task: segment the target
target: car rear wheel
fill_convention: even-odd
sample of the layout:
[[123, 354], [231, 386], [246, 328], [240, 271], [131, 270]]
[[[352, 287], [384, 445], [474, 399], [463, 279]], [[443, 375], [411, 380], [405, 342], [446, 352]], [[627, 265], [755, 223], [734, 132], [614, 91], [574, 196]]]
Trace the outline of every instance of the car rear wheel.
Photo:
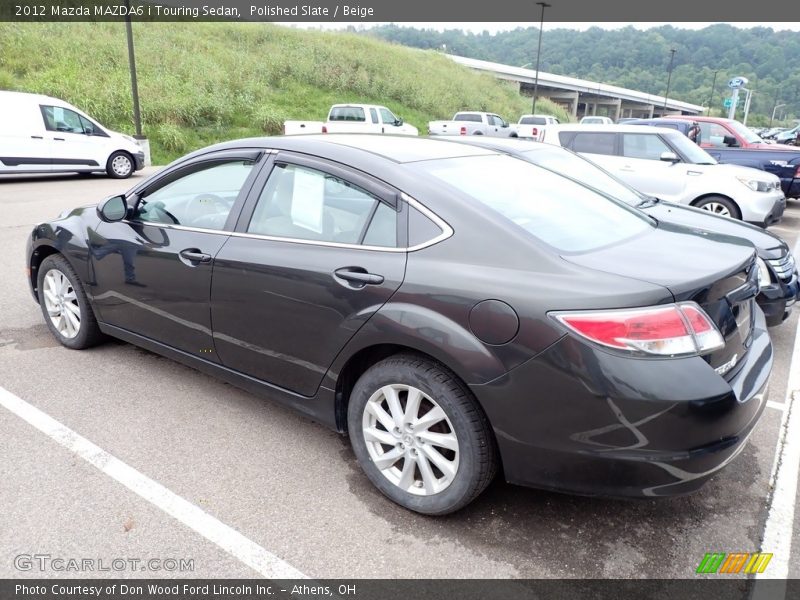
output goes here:
[[698, 201], [694, 206], [713, 213], [720, 216], [724, 216], [736, 219], [741, 219], [740, 211], [734, 202], [727, 198], [719, 196], [709, 196]]
[[41, 309], [47, 325], [51, 332], [62, 345], [74, 349], [83, 349], [98, 344], [103, 338], [93, 312], [77, 275], [68, 262], [60, 255], [56, 254], [46, 257], [39, 268], [38, 281], [38, 290]]
[[134, 162], [132, 157], [127, 152], [121, 151], [112, 153], [107, 162], [107, 166], [106, 170], [109, 176], [113, 178], [123, 179], [131, 176], [134, 171]]
[[411, 355], [398, 355], [381, 361], [363, 374], [354, 387], [348, 407], [349, 434], [357, 458], [366, 475], [381, 492], [398, 504], [416, 512], [432, 515], [447, 514], [465, 506], [480, 494], [491, 481], [497, 470], [497, 453], [488, 421], [467, 387], [452, 373], [444, 367], [428, 359]]

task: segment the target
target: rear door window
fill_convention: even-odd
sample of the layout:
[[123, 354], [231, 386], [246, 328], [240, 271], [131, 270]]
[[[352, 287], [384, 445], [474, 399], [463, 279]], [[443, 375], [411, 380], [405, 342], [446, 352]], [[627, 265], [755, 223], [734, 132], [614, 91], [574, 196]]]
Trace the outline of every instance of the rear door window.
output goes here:
[[[615, 155], [617, 134], [606, 132], [578, 132], [576, 133], [571, 133], [572, 139], [567, 147], [576, 152], [609, 155]], [[566, 136], [564, 131], [559, 135], [563, 146]]]

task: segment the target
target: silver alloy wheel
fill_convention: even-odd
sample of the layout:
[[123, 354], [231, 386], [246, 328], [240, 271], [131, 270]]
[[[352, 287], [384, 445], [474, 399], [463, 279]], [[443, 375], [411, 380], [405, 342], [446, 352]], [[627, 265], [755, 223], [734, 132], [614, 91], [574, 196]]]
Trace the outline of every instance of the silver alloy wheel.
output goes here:
[[71, 339], [77, 336], [80, 330], [81, 322], [81, 311], [75, 290], [66, 275], [57, 269], [50, 269], [46, 274], [43, 281], [43, 293], [45, 308], [53, 325], [60, 335], [67, 339]]
[[371, 396], [365, 406], [362, 419], [362, 431], [370, 459], [386, 478], [401, 489], [415, 495], [426, 496], [442, 492], [454, 481], [459, 465], [459, 444], [454, 428], [442, 408], [429, 396], [415, 387], [402, 384], [390, 384], [382, 387]]
[[120, 154], [113, 159], [111, 163], [111, 167], [115, 174], [121, 177], [126, 177], [131, 171], [133, 167], [131, 160], [129, 157], [123, 154]]
[[711, 201], [703, 205], [701, 208], [708, 211], [721, 216], [731, 217], [731, 214], [728, 208], [724, 205], [718, 202]]

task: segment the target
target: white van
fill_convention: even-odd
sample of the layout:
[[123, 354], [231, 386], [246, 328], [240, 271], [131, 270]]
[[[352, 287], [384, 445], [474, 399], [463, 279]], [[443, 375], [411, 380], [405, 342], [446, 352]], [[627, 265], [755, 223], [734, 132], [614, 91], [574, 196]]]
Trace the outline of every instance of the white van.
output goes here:
[[82, 173], [103, 172], [114, 178], [126, 178], [144, 167], [144, 153], [134, 138], [108, 130], [80, 110], [62, 100], [42, 95], [5, 91], [0, 91], [0, 174], [29, 173], [78, 172]]

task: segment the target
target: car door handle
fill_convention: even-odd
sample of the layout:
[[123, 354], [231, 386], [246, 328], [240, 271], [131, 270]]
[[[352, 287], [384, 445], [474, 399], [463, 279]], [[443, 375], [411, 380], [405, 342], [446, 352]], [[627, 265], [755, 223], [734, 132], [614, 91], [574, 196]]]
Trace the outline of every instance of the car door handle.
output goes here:
[[360, 267], [347, 267], [338, 269], [334, 273], [334, 275], [339, 278], [362, 287], [366, 285], [381, 285], [384, 281], [384, 277], [380, 275], [369, 273], [364, 269]]
[[65, 139], [63, 138], [53, 138], [54, 141], [65, 141]]
[[206, 263], [211, 261], [212, 257], [210, 254], [204, 253], [199, 250], [200, 249], [187, 249], [183, 250], [179, 253], [181, 257], [191, 262]]
[[30, 135], [32, 139], [37, 139], [42, 140], [43, 138], [43, 136]]

